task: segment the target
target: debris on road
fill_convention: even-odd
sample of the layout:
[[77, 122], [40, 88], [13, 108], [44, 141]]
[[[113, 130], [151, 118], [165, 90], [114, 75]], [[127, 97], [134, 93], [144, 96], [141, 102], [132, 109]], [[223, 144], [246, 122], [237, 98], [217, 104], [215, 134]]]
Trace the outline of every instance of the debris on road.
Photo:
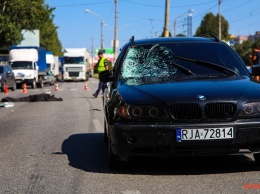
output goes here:
[[46, 101], [63, 101], [63, 99], [61, 98], [57, 98], [53, 95], [47, 94], [39, 94], [35, 95], [30, 95], [26, 97], [22, 97], [18, 98], [7, 97], [2, 99], [1, 102], [29, 102]]

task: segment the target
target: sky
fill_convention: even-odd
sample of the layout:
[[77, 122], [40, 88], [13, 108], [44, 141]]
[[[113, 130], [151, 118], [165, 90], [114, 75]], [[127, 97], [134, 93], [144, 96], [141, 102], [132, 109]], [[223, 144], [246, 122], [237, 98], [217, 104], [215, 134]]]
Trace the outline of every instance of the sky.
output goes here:
[[[101, 20], [104, 24], [103, 30], [104, 48], [112, 48], [112, 41], [114, 37], [115, 9], [115, 0], [44, 0], [48, 5], [55, 8], [54, 13], [54, 23], [58, 28], [58, 36], [63, 48], [86, 48], [92, 53], [94, 48], [100, 48], [101, 42]], [[136, 39], [145, 39], [160, 36], [163, 30], [165, 13], [165, 4], [166, 0], [118, 0], [117, 27], [117, 39], [119, 43], [118, 49], [127, 42], [134, 35]], [[260, 31], [260, 0], [222, 0], [220, 8], [221, 14], [229, 23], [229, 34], [245, 36], [254, 35], [256, 31]], [[219, 11], [219, 0], [170, 0], [169, 25], [169, 31], [174, 35], [174, 21], [176, 21], [176, 34], [187, 34], [187, 17], [189, 10], [193, 10], [192, 15], [192, 34], [194, 35], [201, 22], [206, 14], [212, 12], [215, 16]], [[85, 12], [86, 8], [92, 12]]]

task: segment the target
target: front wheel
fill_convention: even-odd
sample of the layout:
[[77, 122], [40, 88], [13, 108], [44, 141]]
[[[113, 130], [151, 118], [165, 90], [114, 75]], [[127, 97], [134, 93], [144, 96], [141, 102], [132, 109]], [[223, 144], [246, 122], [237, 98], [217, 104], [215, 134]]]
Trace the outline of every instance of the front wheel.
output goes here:
[[16, 82], [14, 80], [12, 87], [12, 91], [15, 91], [16, 89]]
[[107, 142], [108, 141], [107, 132], [107, 127], [105, 117], [104, 120], [104, 141]]
[[256, 164], [259, 165], [260, 165], [260, 153], [255, 153], [253, 154]]
[[33, 80], [32, 85], [31, 85], [34, 90], [36, 87], [36, 82], [37, 81]]
[[108, 165], [110, 169], [115, 169], [117, 166], [117, 161], [112, 151], [111, 144], [111, 138], [109, 138], [108, 141]]

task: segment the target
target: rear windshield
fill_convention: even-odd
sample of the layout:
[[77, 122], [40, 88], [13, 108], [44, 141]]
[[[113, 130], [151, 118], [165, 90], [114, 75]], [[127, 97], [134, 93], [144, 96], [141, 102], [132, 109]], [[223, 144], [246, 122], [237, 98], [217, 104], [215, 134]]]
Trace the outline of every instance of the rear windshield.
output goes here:
[[198, 63], [187, 60], [180, 59], [177, 57], [192, 59], [193, 61], [200, 60], [216, 64], [222, 66], [231, 70], [238, 74], [243, 75], [248, 75], [244, 66], [238, 58], [231, 50], [228, 46], [223, 44], [217, 43], [190, 43], [171, 43], [157, 44], [137, 45], [130, 48], [129, 49], [123, 62], [123, 65], [121, 71], [121, 78], [123, 79], [132, 78], [151, 77], [155, 79], [179, 76], [187, 76], [187, 74], [183, 72], [183, 68], [187, 69], [197, 76], [223, 76], [223, 72], [222, 72], [217, 69], [210, 66], [198, 64]]

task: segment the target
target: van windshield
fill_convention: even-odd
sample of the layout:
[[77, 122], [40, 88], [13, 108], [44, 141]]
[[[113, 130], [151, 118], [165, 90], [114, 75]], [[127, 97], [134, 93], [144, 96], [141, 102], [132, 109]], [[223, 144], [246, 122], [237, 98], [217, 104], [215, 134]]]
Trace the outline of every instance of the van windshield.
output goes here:
[[19, 61], [15, 62], [11, 62], [10, 64], [13, 70], [18, 69], [33, 69], [32, 62], [26, 61]]

